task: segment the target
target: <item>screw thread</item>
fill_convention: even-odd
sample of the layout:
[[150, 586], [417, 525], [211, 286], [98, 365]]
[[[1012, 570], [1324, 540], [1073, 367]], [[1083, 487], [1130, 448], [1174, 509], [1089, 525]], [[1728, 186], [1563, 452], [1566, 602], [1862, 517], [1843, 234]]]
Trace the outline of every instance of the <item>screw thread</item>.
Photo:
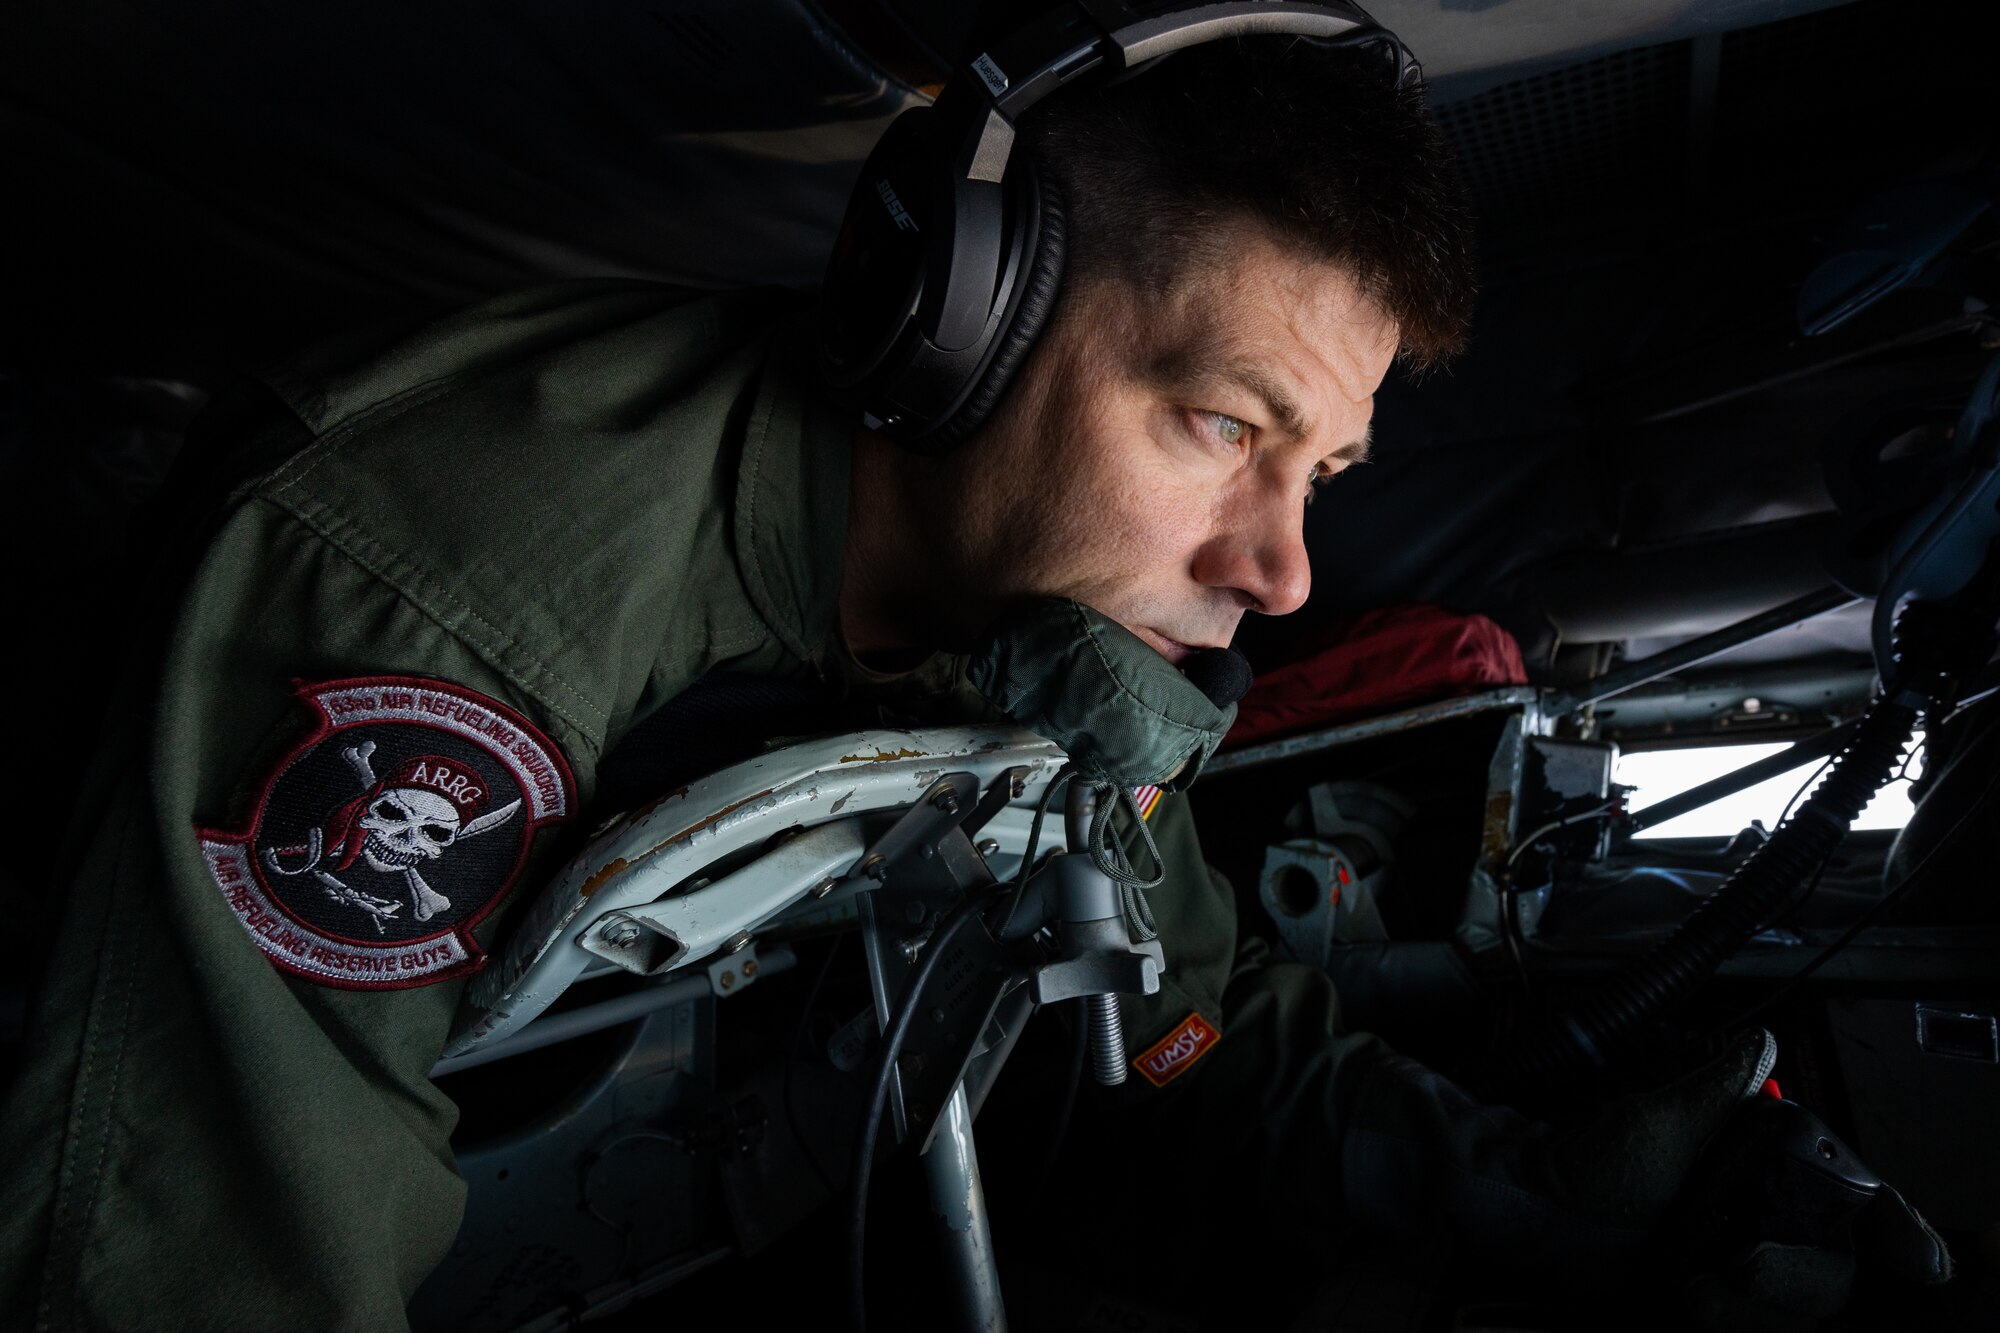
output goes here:
[[1115, 1086], [1123, 1083], [1128, 1072], [1119, 996], [1113, 992], [1085, 997], [1093, 1075], [1102, 1086]]

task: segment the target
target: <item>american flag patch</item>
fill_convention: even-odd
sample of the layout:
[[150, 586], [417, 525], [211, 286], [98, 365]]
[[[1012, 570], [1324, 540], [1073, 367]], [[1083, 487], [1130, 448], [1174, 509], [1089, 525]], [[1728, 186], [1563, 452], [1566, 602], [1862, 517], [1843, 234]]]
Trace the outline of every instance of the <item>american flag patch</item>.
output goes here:
[[1142, 819], [1148, 819], [1157, 807], [1163, 793], [1159, 787], [1149, 785], [1133, 789], [1131, 793]]

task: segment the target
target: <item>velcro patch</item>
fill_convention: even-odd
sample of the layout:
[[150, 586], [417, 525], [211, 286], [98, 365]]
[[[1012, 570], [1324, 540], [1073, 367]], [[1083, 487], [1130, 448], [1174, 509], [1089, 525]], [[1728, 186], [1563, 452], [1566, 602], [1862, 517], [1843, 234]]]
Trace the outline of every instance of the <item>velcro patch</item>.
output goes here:
[[1220, 1034], [1197, 1013], [1190, 1013], [1184, 1021], [1153, 1046], [1132, 1060], [1132, 1065], [1156, 1088], [1163, 1087], [1191, 1067], [1219, 1042]]
[[245, 830], [196, 829], [204, 858], [225, 900], [254, 942], [282, 969], [325, 985], [353, 989], [404, 989], [478, 971], [487, 959], [471, 933], [520, 877], [535, 831], [575, 814], [574, 778], [561, 752], [529, 720], [491, 699], [450, 683], [410, 677], [370, 677], [300, 685], [296, 693], [314, 717], [314, 730], [280, 759], [266, 778]]
[[1142, 820], [1149, 820], [1159, 803], [1163, 793], [1158, 786], [1149, 785], [1134, 788], [1131, 793]]

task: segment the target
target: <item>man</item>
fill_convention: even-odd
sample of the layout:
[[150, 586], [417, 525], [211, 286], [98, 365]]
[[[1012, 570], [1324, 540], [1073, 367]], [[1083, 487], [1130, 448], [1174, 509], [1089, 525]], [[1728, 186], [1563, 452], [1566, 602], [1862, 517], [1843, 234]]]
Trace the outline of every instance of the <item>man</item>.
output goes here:
[[[1256, 40], [1185, 53], [1173, 71], [1054, 103], [1022, 132], [1070, 207], [1071, 247], [1056, 315], [993, 418], [956, 452], [924, 459], [863, 430], [816, 386], [805, 315], [782, 297], [705, 298], [626, 284], [586, 284], [506, 298], [404, 336], [327, 351], [212, 428], [192, 459], [209, 500], [185, 509], [188, 562], [110, 723], [64, 870], [68, 898], [27, 1067], [8, 1105], [0, 1309], [9, 1327], [390, 1327], [453, 1236], [463, 1195], [448, 1148], [456, 1111], [427, 1080], [465, 984], [519, 902], [575, 847], [606, 760], [638, 723], [711, 671], [806, 679], [892, 676], [966, 647], [1023, 595], [1074, 599], [1158, 651], [1152, 671], [1230, 638], [1240, 617], [1296, 609], [1309, 584], [1299, 525], [1311, 488], [1364, 456], [1371, 398], [1396, 356], [1429, 365], [1461, 343], [1472, 291], [1467, 234], [1421, 97], [1310, 43]], [[1551, 1246], [1642, 1235], [1710, 1129], [1769, 1065], [1761, 1043], [1720, 1074], [1658, 1104], [1646, 1178], [1601, 1168], [1631, 1138], [1628, 1124], [1566, 1159], [1340, 1026], [1326, 979], [1240, 950], [1231, 896], [1206, 873], [1184, 803], [1173, 798], [1154, 820], [1169, 877], [1152, 895], [1170, 967], [1161, 995], [1127, 1010], [1132, 1049], [1205, 1028], [1203, 1055], [1178, 1067], [1148, 1114], [1237, 1118], [1259, 1186], [1314, 1216], [1438, 1209], [1474, 1196], [1496, 1234], [1527, 1218]]]

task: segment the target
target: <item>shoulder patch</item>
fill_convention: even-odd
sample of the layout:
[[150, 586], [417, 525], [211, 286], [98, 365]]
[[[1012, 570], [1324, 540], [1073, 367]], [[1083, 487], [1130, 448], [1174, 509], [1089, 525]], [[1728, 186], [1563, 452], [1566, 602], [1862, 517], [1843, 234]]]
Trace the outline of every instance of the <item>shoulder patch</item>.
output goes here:
[[471, 933], [519, 877], [536, 831], [575, 814], [574, 778], [561, 752], [529, 720], [491, 699], [446, 682], [408, 677], [369, 677], [299, 685], [297, 693], [316, 724], [269, 772], [242, 831], [196, 828], [204, 859], [222, 895], [252, 940], [282, 969], [323, 984], [350, 989], [397, 989], [425, 985], [478, 970], [487, 959]]
[[1151, 816], [1157, 808], [1163, 794], [1158, 786], [1149, 785], [1132, 789], [1131, 794], [1141, 818], [1149, 821]]
[[1220, 1034], [1197, 1013], [1190, 1013], [1185, 1019], [1157, 1043], [1130, 1062], [1156, 1088], [1163, 1087], [1191, 1067], [1219, 1042]]

